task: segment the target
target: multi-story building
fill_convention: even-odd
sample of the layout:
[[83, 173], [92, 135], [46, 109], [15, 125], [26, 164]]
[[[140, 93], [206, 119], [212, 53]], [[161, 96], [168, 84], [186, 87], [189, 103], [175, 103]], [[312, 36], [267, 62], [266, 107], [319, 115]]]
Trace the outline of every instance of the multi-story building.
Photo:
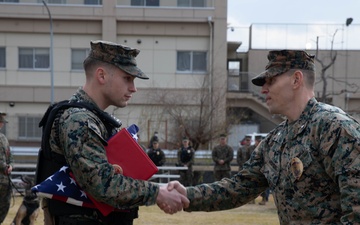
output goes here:
[[[42, 133], [37, 124], [50, 102], [56, 102], [68, 98], [80, 86], [84, 83], [84, 72], [82, 68], [82, 62], [88, 52], [91, 40], [101, 39], [127, 45], [142, 50], [137, 59], [139, 67], [151, 78], [147, 81], [136, 80], [138, 92], [134, 96], [128, 107], [120, 110], [113, 108], [106, 109], [120, 118], [125, 125], [136, 123], [142, 128], [141, 137], [143, 141], [148, 140], [154, 131], [158, 131], [162, 142], [167, 143], [173, 125], [161, 108], [163, 96], [181, 96], [181, 105], [187, 106], [196, 104], [194, 98], [204, 87], [204, 80], [211, 84], [212, 88], [204, 88], [214, 94], [217, 87], [226, 87], [226, 58], [227, 2], [211, 0], [90, 0], [49, 0], [44, 2], [39, 0], [15, 0], [13, 1], [0, 1], [0, 109], [8, 114], [7, 118], [9, 122], [6, 126], [6, 134], [12, 145], [38, 145]], [[225, 98], [217, 102], [221, 108], [225, 108]], [[226, 117], [224, 113], [218, 117], [224, 122]]]
[[[131, 46], [141, 51], [137, 59], [139, 67], [149, 76], [150, 80], [136, 80], [137, 90], [127, 108], [119, 109], [111, 107], [106, 110], [120, 118], [125, 126], [136, 122], [140, 127], [141, 140], [145, 142], [149, 140], [154, 131], [158, 131], [163, 148], [173, 148], [183, 126], [170, 115], [175, 107], [182, 108], [186, 115], [197, 114], [204, 110], [208, 112], [205, 127], [210, 130], [223, 125], [237, 142], [241, 138], [235, 129], [250, 123], [256, 124], [258, 132], [267, 132], [280, 122], [283, 118], [270, 115], [259, 93], [260, 89], [254, 89], [250, 84], [250, 78], [264, 70], [268, 50], [251, 48], [245, 53], [235, 52], [241, 43], [227, 42], [227, 1], [202, 0], [48, 0], [44, 2], [39, 0], [0, 0], [0, 111], [4, 111], [8, 114], [5, 132], [12, 146], [39, 146], [41, 134], [38, 124], [49, 103], [66, 99], [82, 85], [85, 79], [82, 62], [89, 50], [90, 41], [101, 39]], [[343, 51], [338, 52], [339, 57], [332, 69], [332, 74], [339, 74], [339, 79], [343, 78], [345, 69], [351, 82], [357, 82], [360, 53], [356, 51]], [[359, 111], [359, 93], [344, 94], [331, 96], [331, 102], [352, 111]], [[333, 81], [330, 86], [331, 91], [341, 91], [341, 85]], [[320, 82], [317, 89], [321, 90]], [[321, 52], [325, 57], [327, 52]]]

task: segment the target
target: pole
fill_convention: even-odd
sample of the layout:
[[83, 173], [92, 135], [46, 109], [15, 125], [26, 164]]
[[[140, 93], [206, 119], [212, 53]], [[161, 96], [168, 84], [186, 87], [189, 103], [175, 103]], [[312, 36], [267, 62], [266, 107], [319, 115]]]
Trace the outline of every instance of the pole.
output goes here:
[[54, 102], [54, 79], [53, 62], [53, 30], [52, 19], [50, 11], [45, 1], [44, 0], [42, 1], [47, 10], [49, 16], [50, 24], [50, 62], [51, 80], [51, 104], [55, 103]]

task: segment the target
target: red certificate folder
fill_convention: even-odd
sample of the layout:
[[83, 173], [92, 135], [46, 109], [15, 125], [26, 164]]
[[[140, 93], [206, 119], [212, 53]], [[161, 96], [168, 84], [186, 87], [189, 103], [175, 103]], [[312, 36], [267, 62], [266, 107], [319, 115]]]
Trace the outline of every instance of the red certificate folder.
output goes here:
[[[158, 169], [152, 161], [144, 151], [127, 130], [128, 129], [123, 128], [121, 130], [108, 140], [108, 146], [105, 147], [109, 163], [119, 165], [122, 169], [124, 176], [130, 177], [136, 179], [147, 180], [151, 177], [156, 173], [157, 173]], [[92, 196], [88, 195], [98, 210], [105, 216], [115, 210], [115, 208], [102, 202], [99, 202], [92, 198]]]
[[157, 173], [158, 169], [141, 147], [134, 139], [126, 129], [122, 129], [108, 140], [108, 146], [105, 147], [109, 163], [119, 165], [123, 171], [123, 175], [129, 177], [136, 179], [147, 180]]

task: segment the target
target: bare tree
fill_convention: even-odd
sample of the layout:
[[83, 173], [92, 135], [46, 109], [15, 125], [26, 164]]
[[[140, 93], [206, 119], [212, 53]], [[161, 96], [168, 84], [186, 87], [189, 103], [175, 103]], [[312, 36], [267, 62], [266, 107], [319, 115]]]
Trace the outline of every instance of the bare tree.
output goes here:
[[[334, 44], [335, 36], [337, 33], [339, 29], [336, 29], [333, 35], [332, 35], [330, 52], [329, 53], [329, 60], [325, 64], [325, 60], [319, 58], [319, 38], [317, 35], [316, 44], [316, 51], [315, 60], [321, 65], [320, 76], [320, 82], [322, 82], [323, 83], [322, 90], [320, 98], [320, 101], [329, 103], [329, 97], [336, 95], [339, 95], [345, 93], [355, 93], [359, 90], [359, 86], [357, 84], [353, 83], [348, 83], [347, 80], [340, 80], [335, 78], [335, 76], [331, 76], [331, 74], [327, 73], [328, 69], [330, 69], [335, 63], [338, 55], [336, 50], [334, 50]], [[331, 79], [339, 83], [345, 83], [345, 86], [348, 87], [337, 92], [328, 92], [327, 90], [328, 84], [328, 80]]]
[[333, 66], [336, 60], [337, 55], [337, 51], [336, 51], [333, 49], [334, 39], [338, 29], [336, 29], [332, 37], [331, 42], [331, 47], [329, 55], [331, 61], [326, 64], [323, 59], [322, 61], [319, 57], [319, 38], [317, 35], [316, 44], [316, 52], [315, 59], [321, 66], [320, 77], [323, 84], [320, 101], [326, 102], [326, 100], [328, 96], [327, 92], [328, 76], [330, 75], [327, 75], [326, 71]]
[[[221, 107], [219, 108], [220, 103], [225, 97], [226, 92], [218, 91], [209, 92], [208, 76], [205, 76], [198, 89], [193, 89], [173, 90], [167, 89], [157, 90], [157, 94], [153, 97], [157, 99], [156, 100], [162, 107], [165, 113], [163, 115], [167, 116], [171, 122], [168, 128], [168, 133], [169, 135], [168, 142], [173, 142], [175, 145], [179, 143], [183, 136], [188, 136], [195, 150], [202, 148], [209, 148], [208, 144], [222, 133], [227, 132], [228, 127], [228, 123], [214, 120], [216, 113], [226, 115], [226, 108]], [[226, 90], [226, 87], [216, 87], [220, 90]], [[235, 119], [231, 121], [234, 123]]]

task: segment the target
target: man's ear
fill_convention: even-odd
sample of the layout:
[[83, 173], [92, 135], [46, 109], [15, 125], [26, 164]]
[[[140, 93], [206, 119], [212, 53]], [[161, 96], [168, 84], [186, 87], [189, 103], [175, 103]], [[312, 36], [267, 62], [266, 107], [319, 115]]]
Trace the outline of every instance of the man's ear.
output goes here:
[[105, 72], [104, 68], [100, 67], [98, 67], [95, 72], [95, 78], [100, 84], [104, 84], [105, 83], [105, 79], [106, 71]]
[[299, 70], [297, 70], [293, 73], [292, 78], [292, 84], [294, 88], [297, 88], [303, 85], [304, 81], [304, 77], [303, 73]]

